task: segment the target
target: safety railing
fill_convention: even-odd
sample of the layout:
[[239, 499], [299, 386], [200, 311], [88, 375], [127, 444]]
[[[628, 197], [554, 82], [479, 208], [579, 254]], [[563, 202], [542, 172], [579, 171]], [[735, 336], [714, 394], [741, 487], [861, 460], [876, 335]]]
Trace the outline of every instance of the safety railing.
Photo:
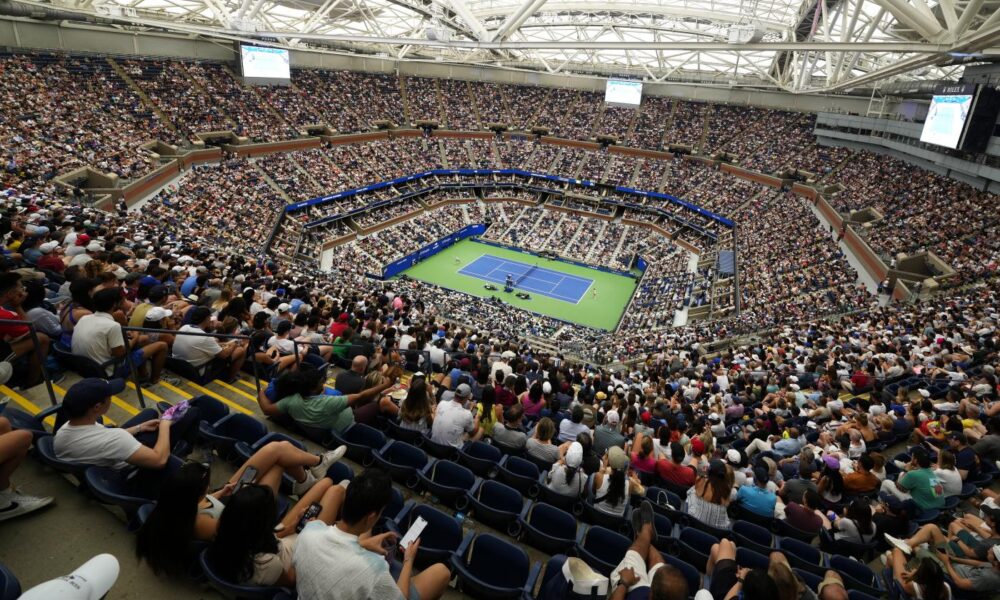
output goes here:
[[39, 362], [42, 376], [52, 405], [58, 404], [55, 394], [51, 378], [46, 365], [47, 354], [42, 354], [36, 325], [31, 321], [15, 319], [0, 319], [0, 324], [5, 325], [19, 325], [28, 327], [28, 334], [31, 338], [36, 356]]

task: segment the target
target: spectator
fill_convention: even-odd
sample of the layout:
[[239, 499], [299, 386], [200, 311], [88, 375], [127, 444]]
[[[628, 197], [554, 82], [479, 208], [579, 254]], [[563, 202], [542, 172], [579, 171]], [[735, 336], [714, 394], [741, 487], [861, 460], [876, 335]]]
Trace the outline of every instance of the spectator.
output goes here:
[[399, 416], [400, 428], [414, 430], [426, 435], [430, 433], [434, 418], [436, 407], [429, 393], [425, 377], [419, 377], [415, 375], [412, 379], [405, 398], [401, 401]]
[[306, 526], [298, 536], [293, 561], [296, 577], [296, 589], [301, 600], [321, 600], [339, 598], [400, 598], [428, 600], [440, 597], [446, 590], [451, 574], [445, 565], [436, 563], [414, 576], [413, 565], [420, 544], [419, 539], [405, 549], [402, 567], [394, 582], [388, 563], [381, 558], [386, 554], [385, 544], [396, 542], [397, 535], [392, 532], [376, 535], [370, 534], [391, 499], [391, 479], [380, 471], [369, 469], [353, 480], [347, 490], [339, 520], [332, 525], [314, 521]]
[[635, 538], [619, 565], [612, 571], [610, 581], [612, 588], [610, 599], [618, 600], [646, 598], [660, 600], [684, 600], [690, 596], [687, 581], [681, 572], [672, 566], [665, 564], [659, 550], [653, 544], [656, 538], [656, 533], [653, 527], [653, 508], [646, 500], [637, 510], [633, 511], [633, 527]]
[[768, 518], [773, 517], [777, 498], [775, 493], [766, 488], [770, 480], [767, 468], [759, 465], [753, 472], [753, 485], [743, 485], [738, 489], [736, 502], [743, 508], [750, 511], [759, 516]]
[[167, 346], [165, 342], [149, 342], [147, 337], [135, 332], [129, 332], [127, 343], [123, 336], [121, 326], [110, 313], [121, 310], [122, 294], [120, 288], [110, 288], [100, 290], [94, 294], [93, 301], [95, 312], [83, 317], [76, 323], [72, 341], [72, 352], [76, 355], [86, 357], [103, 366], [108, 375], [116, 374], [124, 376], [128, 374], [129, 365], [127, 360], [116, 367], [110, 363], [114, 360], [125, 358], [127, 352], [131, 352], [131, 367], [143, 371], [147, 361], [149, 365], [148, 379], [150, 386], [158, 383], [166, 360]]
[[462, 383], [457, 386], [454, 393], [446, 392], [438, 405], [433, 425], [431, 438], [435, 443], [461, 447], [466, 437], [472, 440], [479, 440], [482, 436], [483, 432], [479, 425], [479, 416], [472, 413], [467, 406], [472, 397], [472, 390], [468, 384]]
[[[37, 346], [26, 325], [12, 324], [0, 324], [0, 355], [7, 357], [13, 356], [19, 361], [23, 359], [27, 366], [25, 377], [25, 385], [29, 387], [41, 381], [41, 358], [48, 354], [50, 339], [43, 333], [37, 334]], [[11, 320], [31, 320], [21, 307], [27, 296], [20, 274], [12, 272], [0, 273], [0, 319]]]
[[632, 495], [644, 496], [644, 489], [638, 478], [628, 472], [629, 460], [623, 449], [616, 447], [611, 447], [605, 457], [605, 468], [594, 475], [593, 492], [593, 502], [595, 509], [613, 515], [623, 515]]
[[728, 529], [731, 523], [726, 511], [731, 499], [731, 494], [733, 487], [733, 473], [722, 460], [714, 459], [709, 462], [707, 476], [698, 478], [694, 485], [688, 490], [687, 499], [687, 511], [690, 516], [710, 526], [722, 529]]
[[379, 412], [394, 414], [397, 409], [391, 399], [382, 396], [377, 402], [372, 400], [394, 384], [391, 380], [356, 394], [346, 395], [325, 393], [325, 372], [312, 369], [305, 369], [296, 373], [289, 373], [279, 378], [271, 393], [276, 400], [268, 395], [268, 389], [262, 389], [257, 397], [263, 413], [268, 416], [288, 415], [299, 425], [312, 428], [342, 432], [355, 422], [359, 422], [370, 425], [374, 424]]
[[533, 458], [543, 462], [553, 463], [559, 459], [561, 455], [559, 446], [552, 444], [551, 441], [555, 433], [555, 427], [551, 419], [547, 417], [542, 417], [536, 425], [533, 436], [526, 441], [526, 453]]
[[931, 469], [931, 461], [925, 449], [917, 447], [913, 449], [911, 461], [906, 468], [906, 472], [900, 476], [898, 482], [887, 480], [883, 481], [881, 488], [881, 493], [894, 495], [903, 501], [904, 506], [910, 515], [914, 516], [922, 511], [942, 508], [945, 498], [942, 484]]
[[13, 430], [10, 421], [4, 417], [0, 417], [0, 521], [5, 521], [44, 508], [55, 500], [51, 497], [38, 497], [25, 494], [13, 487], [10, 479], [12, 475], [27, 455], [32, 443], [32, 434], [26, 430]]
[[513, 449], [520, 451], [524, 449], [528, 439], [526, 434], [522, 430], [523, 407], [519, 404], [512, 404], [503, 411], [503, 423], [497, 423], [494, 427], [492, 435], [493, 441], [497, 444], [509, 449]]
[[578, 405], [572, 408], [569, 419], [563, 419], [560, 423], [558, 440], [561, 442], [573, 441], [581, 433], [590, 433], [589, 427], [583, 423], [584, 415], [584, 410], [582, 406]]
[[560, 457], [558, 462], [554, 463], [547, 476], [546, 481], [547, 487], [558, 494], [578, 498], [583, 491], [587, 478], [581, 467], [583, 460], [583, 447], [577, 442], [568, 443], [565, 449], [560, 448]]
[[785, 519], [788, 524], [802, 531], [817, 533], [824, 526], [823, 515], [821, 511], [821, 498], [816, 490], [806, 490], [803, 495], [801, 503], [791, 502], [785, 507]]
[[686, 455], [683, 446], [678, 442], [671, 442], [669, 447], [671, 455], [669, 459], [662, 458], [657, 461], [656, 466], [656, 472], [657, 476], [666, 481], [682, 487], [688, 488], [694, 485], [696, 480], [697, 475], [695, 469], [683, 464]]
[[[233, 383], [239, 379], [239, 374], [245, 360], [247, 351], [247, 343], [242, 340], [232, 339], [220, 344], [217, 339], [206, 334], [213, 329], [212, 312], [207, 307], [199, 306], [191, 310], [188, 324], [181, 327], [172, 347], [173, 356], [189, 363], [199, 371], [206, 367], [208, 372], [213, 373], [226, 369], [226, 383]], [[188, 332], [197, 335], [183, 335]]]
[[874, 466], [874, 461], [869, 454], [862, 454], [855, 463], [853, 472], [843, 476], [843, 482], [844, 490], [851, 494], [859, 494], [874, 491], [880, 487], [881, 482], [877, 476], [872, 473]]

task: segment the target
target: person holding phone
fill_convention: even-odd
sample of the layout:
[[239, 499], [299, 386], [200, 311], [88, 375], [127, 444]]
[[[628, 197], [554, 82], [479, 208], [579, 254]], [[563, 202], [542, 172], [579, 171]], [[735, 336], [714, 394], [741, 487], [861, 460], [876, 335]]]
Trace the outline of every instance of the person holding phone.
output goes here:
[[441, 597], [448, 586], [451, 571], [442, 563], [434, 564], [418, 574], [413, 574], [413, 566], [420, 544], [419, 539], [406, 547], [399, 575], [394, 579], [387, 560], [372, 560], [387, 555], [385, 545], [390, 539], [395, 545], [397, 535], [391, 532], [373, 536], [371, 532], [391, 498], [391, 478], [379, 469], [369, 469], [353, 480], [347, 489], [340, 519], [333, 526], [315, 521], [308, 524], [298, 536], [293, 562], [296, 575], [296, 589], [300, 600], [330, 600], [358, 598], [429, 600]]

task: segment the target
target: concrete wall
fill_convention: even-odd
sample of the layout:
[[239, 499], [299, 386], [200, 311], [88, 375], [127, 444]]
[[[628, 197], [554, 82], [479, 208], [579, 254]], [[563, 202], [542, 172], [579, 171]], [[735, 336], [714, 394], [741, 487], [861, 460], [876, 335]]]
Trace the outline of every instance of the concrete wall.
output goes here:
[[[29, 49], [47, 49], [79, 52], [232, 61], [236, 58], [231, 42], [190, 39], [183, 36], [168, 34], [128, 32], [87, 24], [35, 22], [0, 16], [0, 46]], [[292, 67], [391, 72], [413, 75], [571, 88], [596, 91], [604, 90], [605, 77], [545, 73], [502, 68], [448, 64], [421, 60], [398, 60], [327, 52], [292, 50], [291, 57]], [[782, 92], [678, 83], [647, 83], [643, 86], [646, 95], [675, 97], [700, 101], [759, 106], [806, 112], [836, 112], [862, 114], [867, 112], [869, 97], [851, 97], [840, 95], [793, 95]]]

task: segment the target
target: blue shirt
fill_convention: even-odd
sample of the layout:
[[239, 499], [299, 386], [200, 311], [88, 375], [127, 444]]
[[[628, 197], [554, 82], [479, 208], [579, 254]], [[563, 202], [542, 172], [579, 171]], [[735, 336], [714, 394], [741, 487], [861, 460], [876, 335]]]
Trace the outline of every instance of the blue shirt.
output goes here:
[[192, 275], [185, 279], [180, 289], [182, 295], [187, 296], [193, 293], [197, 285], [197, 275]]
[[737, 496], [737, 502], [744, 508], [762, 516], [773, 517], [776, 503], [776, 496], [773, 492], [749, 483], [740, 487]]
[[783, 457], [788, 457], [793, 456], [799, 453], [802, 446], [798, 439], [788, 438], [790, 439], [782, 439], [774, 443], [772, 449], [773, 452]]

